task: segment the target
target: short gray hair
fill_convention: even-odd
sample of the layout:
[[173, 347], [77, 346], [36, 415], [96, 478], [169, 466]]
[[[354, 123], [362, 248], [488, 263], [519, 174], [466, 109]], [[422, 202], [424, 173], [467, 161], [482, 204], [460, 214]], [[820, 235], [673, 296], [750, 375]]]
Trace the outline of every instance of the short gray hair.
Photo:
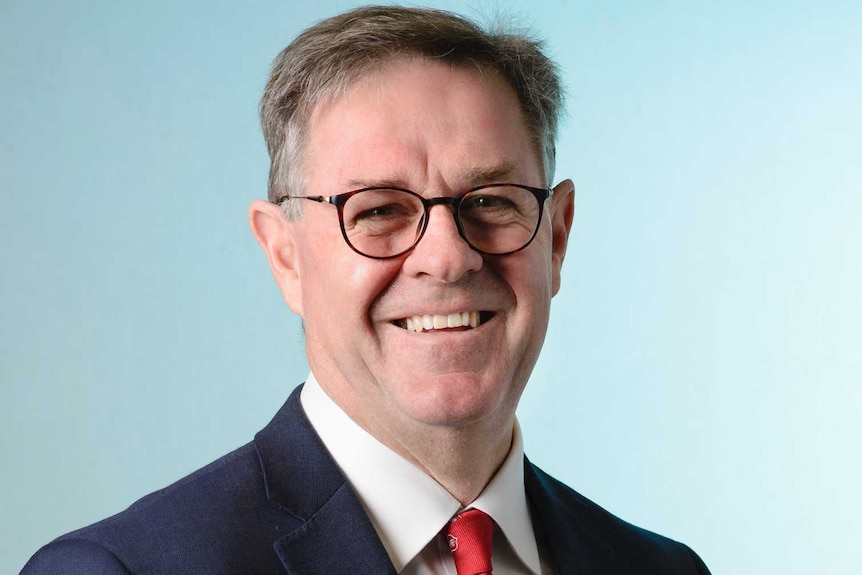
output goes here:
[[[546, 186], [551, 184], [555, 166], [555, 144], [563, 94], [556, 66], [543, 52], [541, 42], [523, 33], [510, 33], [498, 26], [488, 32], [466, 18], [441, 10], [392, 6], [368, 6], [355, 9], [322, 21], [305, 30], [275, 58], [270, 76], [260, 102], [261, 124], [271, 160], [267, 197], [274, 201], [288, 194], [299, 195], [303, 189], [302, 156], [308, 122], [318, 102], [343, 94], [352, 82], [391, 59], [401, 56], [419, 56], [454, 65], [471, 65], [497, 71], [514, 89], [546, 178]], [[287, 202], [287, 216], [298, 216], [301, 212], [297, 202]]]

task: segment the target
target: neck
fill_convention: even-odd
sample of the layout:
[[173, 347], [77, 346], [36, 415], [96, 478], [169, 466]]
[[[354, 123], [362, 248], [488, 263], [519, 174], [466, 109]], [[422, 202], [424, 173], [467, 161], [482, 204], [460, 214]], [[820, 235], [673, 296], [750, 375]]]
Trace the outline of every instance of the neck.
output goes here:
[[503, 463], [511, 448], [515, 421], [514, 407], [510, 409], [503, 408], [472, 421], [453, 424], [433, 424], [417, 422], [406, 417], [391, 419], [371, 416], [369, 411], [350, 388], [337, 388], [321, 383], [324, 392], [358, 425], [382, 443], [423, 471], [441, 485], [464, 506], [476, 499]]
[[370, 429], [361, 423], [357, 422], [384, 444], [421, 469], [440, 484], [464, 506], [476, 499], [497, 472], [511, 449], [513, 433], [514, 419], [513, 414], [508, 420], [499, 424], [482, 422], [463, 427], [448, 427], [430, 426], [418, 434], [394, 434], [388, 429], [378, 426], [374, 429]]
[[382, 443], [419, 468], [435, 480], [464, 506], [476, 499], [498, 470], [510, 451], [514, 427], [514, 405], [502, 405], [472, 420], [452, 423], [429, 423], [416, 420], [404, 414], [396, 415], [397, 410], [380, 410], [380, 405], [386, 401], [374, 396], [374, 388], [369, 389], [371, 397], [361, 395], [335, 373], [325, 371], [312, 365], [318, 381], [324, 391], [353, 421]]

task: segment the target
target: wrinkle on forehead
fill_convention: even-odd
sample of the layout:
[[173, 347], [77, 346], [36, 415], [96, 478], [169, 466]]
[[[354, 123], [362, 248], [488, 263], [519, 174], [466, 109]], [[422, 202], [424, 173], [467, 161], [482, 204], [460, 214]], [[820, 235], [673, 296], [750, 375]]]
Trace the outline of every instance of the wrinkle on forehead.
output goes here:
[[472, 60], [459, 63], [425, 57], [421, 55], [405, 54], [396, 54], [388, 58], [373, 63], [358, 69], [347, 77], [344, 82], [339, 83], [337, 89], [322, 93], [311, 108], [307, 125], [313, 125], [314, 119], [351, 92], [361, 86], [382, 98], [389, 95], [388, 90], [388, 82], [397, 79], [394, 75], [387, 74], [389, 70], [401, 66], [429, 64], [446, 67], [450, 71], [464, 71], [473, 74], [476, 79], [483, 83], [497, 81], [511, 90], [523, 117], [523, 112], [515, 90], [500, 72], [490, 65], [483, 65]]

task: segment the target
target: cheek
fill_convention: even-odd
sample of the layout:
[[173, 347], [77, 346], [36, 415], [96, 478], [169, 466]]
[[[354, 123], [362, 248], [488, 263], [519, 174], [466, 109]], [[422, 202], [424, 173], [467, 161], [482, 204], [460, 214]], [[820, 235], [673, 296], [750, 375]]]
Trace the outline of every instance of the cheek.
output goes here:
[[513, 346], [528, 356], [536, 354], [544, 339], [550, 315], [553, 271], [549, 248], [537, 239], [534, 252], [532, 245], [523, 253], [523, 257], [515, 258], [505, 262], [505, 267], [501, 271], [515, 297], [515, 307], [510, 318], [511, 323], [508, 330], [508, 336]]
[[555, 284], [557, 278], [555, 277], [550, 224], [548, 221], [548, 225], [544, 226], [535, 240], [537, 251], [535, 258], [533, 258], [533, 268], [530, 274], [535, 283], [534, 289], [537, 294], [541, 294], [546, 306], [550, 306], [550, 301], [556, 289]]
[[369, 326], [369, 310], [387, 289], [397, 275], [400, 268], [400, 260], [375, 260], [358, 255], [345, 245], [343, 249], [338, 248], [327, 254], [314, 254], [309, 262], [309, 274], [313, 279], [306, 283], [306, 289], [313, 292], [305, 297], [313, 300], [314, 313], [307, 309], [307, 321], [316, 321], [328, 325], [335, 323], [340, 325], [354, 324], [350, 331], [353, 335], [361, 333], [361, 337], [367, 336], [367, 329], [358, 328], [356, 324]]
[[342, 272], [335, 277], [342, 285], [345, 297], [351, 300], [355, 306], [367, 312], [373, 303], [393, 280], [398, 270], [386, 261], [371, 260], [354, 254], [350, 262], [344, 262], [341, 268]]
[[518, 307], [522, 307], [539, 312], [549, 306], [553, 287], [553, 267], [550, 246], [545, 234], [540, 233], [525, 251], [519, 253], [520, 257], [504, 262], [506, 266], [505, 275], [516, 297]]

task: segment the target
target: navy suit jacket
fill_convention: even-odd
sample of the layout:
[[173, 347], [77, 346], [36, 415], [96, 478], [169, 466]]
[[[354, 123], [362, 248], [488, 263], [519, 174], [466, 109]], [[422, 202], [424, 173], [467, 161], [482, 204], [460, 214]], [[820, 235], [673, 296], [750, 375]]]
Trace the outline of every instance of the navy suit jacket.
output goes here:
[[[253, 441], [166, 488], [145, 497], [117, 515], [59, 538], [39, 550], [23, 568], [22, 575], [75, 574], [99, 575], [142, 574], [188, 575], [192, 574], [395, 575], [395, 571], [382, 544], [357, 497], [303, 413], [297, 388], [272, 420]], [[536, 529], [558, 574], [608, 575], [612, 574], [667, 575], [708, 574], [707, 568], [689, 547], [623, 522], [538, 469], [525, 459], [525, 486]]]

